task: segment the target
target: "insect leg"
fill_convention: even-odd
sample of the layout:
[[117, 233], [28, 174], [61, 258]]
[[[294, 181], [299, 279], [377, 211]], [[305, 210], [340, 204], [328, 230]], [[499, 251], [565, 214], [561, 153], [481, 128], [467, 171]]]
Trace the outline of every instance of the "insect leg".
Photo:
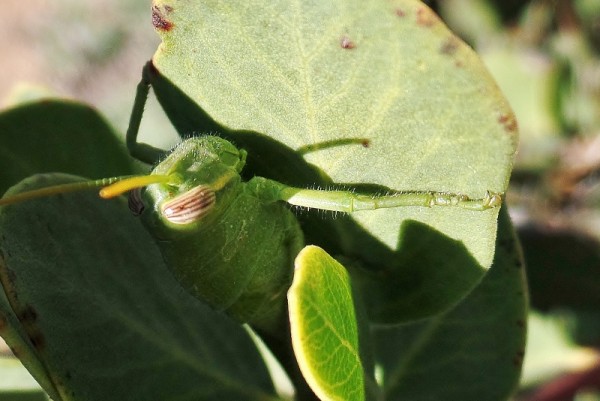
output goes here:
[[452, 206], [470, 210], [481, 211], [497, 207], [502, 204], [502, 194], [488, 191], [482, 198], [471, 198], [462, 194], [444, 192], [424, 191], [396, 192], [383, 195], [375, 195], [356, 193], [352, 191], [307, 189], [291, 187], [276, 181], [256, 177], [247, 183], [254, 187], [254, 192], [260, 196], [264, 201], [284, 201], [292, 205], [309, 208], [350, 213], [363, 210], [373, 210], [382, 208]]
[[354, 138], [348, 138], [340, 139], [325, 141], [313, 144], [300, 147], [296, 149], [296, 152], [302, 155], [321, 150], [323, 150], [339, 146], [352, 145], [360, 145], [366, 148], [370, 146], [370, 140], [367, 138], [362, 138], [356, 137]]
[[400, 192], [382, 196], [358, 194], [348, 191], [326, 191], [291, 188], [287, 188], [282, 193], [282, 199], [293, 205], [332, 211], [351, 212], [363, 210], [373, 210], [383, 208], [412, 207], [453, 206], [471, 210], [480, 211], [500, 206], [502, 201], [502, 194], [487, 192], [483, 198], [474, 199], [464, 195], [452, 193], [436, 192]]
[[150, 70], [152, 67], [152, 61], [148, 61], [143, 68], [142, 73], [142, 78], [137, 87], [136, 91], [136, 95], [126, 135], [126, 141], [127, 147], [132, 157], [149, 164], [154, 164], [164, 156], [165, 151], [147, 144], [139, 143], [137, 139], [141, 121], [149, 92], [150, 86]]

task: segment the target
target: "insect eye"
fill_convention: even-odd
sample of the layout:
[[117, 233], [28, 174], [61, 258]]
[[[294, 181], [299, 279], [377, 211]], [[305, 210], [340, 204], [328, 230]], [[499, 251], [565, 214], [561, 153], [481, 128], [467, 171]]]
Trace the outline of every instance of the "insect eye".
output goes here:
[[128, 192], [128, 206], [133, 215], [137, 216], [141, 215], [145, 208], [144, 204], [141, 197], [141, 188], [136, 188]]
[[190, 190], [163, 204], [161, 209], [164, 217], [170, 222], [176, 224], [188, 224], [197, 221], [207, 214], [210, 209], [214, 206], [216, 198], [213, 190], [206, 186], [199, 186]]

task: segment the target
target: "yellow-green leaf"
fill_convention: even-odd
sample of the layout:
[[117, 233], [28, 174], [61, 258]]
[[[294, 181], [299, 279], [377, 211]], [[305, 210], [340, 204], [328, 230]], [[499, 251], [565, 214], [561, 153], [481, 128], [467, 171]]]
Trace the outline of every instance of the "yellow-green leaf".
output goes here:
[[308, 384], [322, 401], [364, 401], [364, 388], [363, 371], [358, 348], [358, 333], [349, 276], [344, 267], [320, 248], [315, 246], [307, 246], [300, 252], [295, 261], [295, 274], [293, 283], [288, 293], [288, 297], [293, 348], [301, 370]]

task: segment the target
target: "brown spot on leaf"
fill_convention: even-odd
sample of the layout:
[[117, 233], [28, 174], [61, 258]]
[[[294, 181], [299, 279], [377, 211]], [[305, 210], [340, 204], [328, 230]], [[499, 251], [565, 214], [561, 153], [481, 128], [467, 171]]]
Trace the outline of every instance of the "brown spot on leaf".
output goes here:
[[426, 27], [432, 27], [435, 23], [439, 21], [439, 17], [432, 12], [429, 8], [425, 7], [420, 7], [417, 11], [416, 16], [416, 20], [418, 25]]
[[405, 17], [406, 15], [406, 13], [401, 9], [397, 9], [396, 8], [395, 13], [398, 17]]
[[348, 37], [347, 36], [343, 36], [340, 41], [340, 46], [344, 49], [354, 49], [356, 46], [354, 42]]
[[0, 247], [0, 263], [5, 264], [6, 260], [12, 256], [9, 250], [5, 248]]
[[29, 338], [34, 348], [38, 350], [42, 350], [45, 346], [45, 338], [42, 334], [42, 333], [36, 330], [29, 334]]
[[453, 36], [451, 36], [445, 41], [444, 42], [440, 48], [440, 53], [443, 54], [447, 55], [452, 56], [455, 54], [458, 49], [459, 45], [459, 41]]
[[523, 263], [521, 259], [518, 257], [517, 256], [514, 260], [514, 267], [519, 270], [523, 267]]
[[18, 312], [17, 317], [21, 323], [27, 334], [32, 346], [39, 350], [43, 349], [45, 345], [45, 338], [36, 323], [38, 319], [38, 314], [36, 310], [30, 305], [25, 305], [24, 309], [19, 313]]
[[157, 6], [152, 6], [152, 23], [155, 29], [163, 31], [170, 31], [173, 27], [173, 23], [167, 19], [166, 20], [165, 14], [172, 12], [172, 7], [163, 7], [162, 11], [161, 8]]
[[17, 276], [14, 270], [11, 270], [7, 268], [7, 277], [9, 281], [9, 284], [13, 284], [16, 283], [17, 280]]
[[365, 148], [371, 147], [370, 146], [371, 141], [368, 139], [364, 139], [361, 143], [361, 145]]
[[29, 305], [26, 305], [23, 311], [18, 315], [18, 319], [24, 324], [34, 324], [38, 317], [37, 313], [34, 308]]
[[507, 253], [510, 253], [514, 251], [514, 241], [510, 238], [498, 238], [497, 241], [498, 248], [503, 249], [501, 250]]
[[17, 301], [18, 299], [18, 294], [16, 290], [16, 285], [17, 277], [15, 272], [9, 268], [4, 260], [0, 260], [0, 289], [3, 289], [7, 298], [12, 302]]
[[512, 114], [503, 114], [498, 118], [498, 122], [504, 126], [505, 131], [509, 132], [510, 133], [516, 132], [517, 128], [517, 122], [514, 115]]
[[522, 365], [525, 353], [523, 352], [525, 351], [519, 350], [515, 355], [512, 360], [514, 366], [519, 367]]

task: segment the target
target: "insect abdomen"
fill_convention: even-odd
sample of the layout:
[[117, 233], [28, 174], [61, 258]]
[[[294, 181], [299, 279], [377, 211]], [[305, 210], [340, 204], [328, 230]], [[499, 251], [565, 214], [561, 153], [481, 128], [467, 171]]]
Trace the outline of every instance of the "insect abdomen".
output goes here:
[[159, 243], [163, 256], [176, 278], [185, 289], [214, 308], [225, 312], [240, 322], [246, 322], [268, 331], [277, 330], [276, 325], [285, 309], [285, 297], [293, 275], [293, 259], [303, 245], [302, 233], [295, 217], [283, 203], [264, 204], [245, 189], [244, 185], [240, 185], [239, 190], [226, 210], [222, 211], [214, 221], [188, 234], [175, 239]]

